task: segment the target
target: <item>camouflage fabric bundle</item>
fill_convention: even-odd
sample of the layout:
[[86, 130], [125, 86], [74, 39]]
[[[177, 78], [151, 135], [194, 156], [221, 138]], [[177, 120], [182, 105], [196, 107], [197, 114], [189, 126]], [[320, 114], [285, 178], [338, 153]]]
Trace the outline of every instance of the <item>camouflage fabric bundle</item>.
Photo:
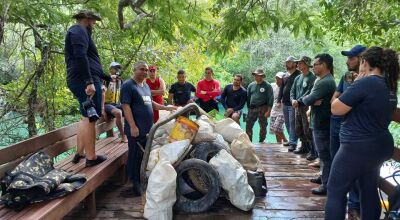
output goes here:
[[53, 162], [50, 156], [42, 152], [37, 152], [21, 163], [13, 170], [6, 175], [0, 182], [2, 193], [1, 202], [8, 207], [16, 210], [20, 210], [30, 204], [60, 197], [76, 190], [82, 187], [86, 181], [85, 175], [69, 173], [60, 169], [55, 169]]

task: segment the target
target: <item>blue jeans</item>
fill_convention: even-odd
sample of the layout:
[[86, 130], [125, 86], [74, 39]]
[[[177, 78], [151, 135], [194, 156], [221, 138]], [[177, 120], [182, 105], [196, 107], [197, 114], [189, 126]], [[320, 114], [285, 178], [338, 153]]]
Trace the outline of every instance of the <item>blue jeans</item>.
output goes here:
[[283, 104], [283, 111], [285, 123], [289, 136], [289, 144], [292, 145], [297, 145], [297, 141], [298, 139], [296, 135], [295, 122], [295, 109], [291, 106], [290, 106]]
[[374, 220], [379, 219], [381, 212], [380, 202], [377, 190], [380, 168], [383, 162], [392, 156], [394, 147], [394, 143], [391, 135], [388, 131], [381, 134], [377, 134], [373, 141], [341, 143], [338, 151], [334, 158], [328, 184], [328, 195], [325, 210], [325, 220], [331, 220], [344, 219], [346, 212], [346, 196], [349, 191], [354, 185], [355, 181], [358, 180], [360, 193], [361, 209], [361, 219], [366, 220]]
[[313, 131], [313, 135], [314, 143], [318, 153], [320, 160], [322, 163], [322, 176], [321, 174], [322, 185], [326, 187], [328, 182], [329, 176], [332, 160], [331, 160], [329, 140], [330, 140], [330, 134], [329, 130], [322, 130], [314, 129]]
[[[339, 149], [340, 145], [339, 132], [340, 134], [340, 128], [343, 118], [341, 117], [335, 116], [331, 116], [330, 125], [330, 146], [331, 158], [333, 162], [335, 156]], [[348, 206], [349, 209], [358, 210], [360, 210], [359, 190], [358, 186], [358, 182], [356, 181], [355, 185], [352, 187], [349, 193]]]

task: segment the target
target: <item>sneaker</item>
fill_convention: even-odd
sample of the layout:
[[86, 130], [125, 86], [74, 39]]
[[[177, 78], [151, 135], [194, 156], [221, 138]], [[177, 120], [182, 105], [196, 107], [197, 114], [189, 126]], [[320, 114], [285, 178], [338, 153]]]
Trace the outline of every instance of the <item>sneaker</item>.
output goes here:
[[293, 151], [294, 154], [305, 154], [309, 152], [310, 151], [306, 148], [308, 147], [305, 147], [301, 146], [301, 147]]
[[324, 185], [320, 185], [318, 188], [314, 188], [311, 190], [312, 194], [317, 195], [325, 195], [327, 194], [327, 190], [325, 186]]
[[308, 164], [309, 167], [314, 168], [320, 168], [320, 161], [321, 160], [317, 159], [313, 162]]
[[78, 154], [75, 154], [72, 160], [72, 163], [76, 164], [80, 162], [81, 158], [82, 159], [86, 157], [83, 155], [81, 155], [77, 153]]
[[120, 196], [124, 198], [132, 198], [141, 196], [141, 193], [139, 193], [132, 188], [128, 188], [130, 189], [123, 190], [120, 192]]
[[90, 160], [86, 159], [86, 167], [91, 167], [97, 165], [101, 163], [107, 159], [107, 157], [102, 155], [95, 155], [97, 156], [96, 159], [92, 160]]
[[318, 156], [317, 155], [312, 153], [308, 153], [306, 157], [306, 158], [308, 161], [312, 161], [318, 158]]
[[355, 209], [348, 209], [347, 214], [347, 219], [350, 220], [358, 220], [362, 219], [360, 217], [360, 211]]
[[288, 147], [286, 146], [290, 146], [290, 143], [288, 142], [285, 142], [281, 145]]
[[296, 149], [296, 145], [290, 145], [288, 148], [288, 152], [292, 152]]
[[310, 182], [318, 184], [322, 184], [322, 181], [321, 176], [320, 176], [310, 179]]

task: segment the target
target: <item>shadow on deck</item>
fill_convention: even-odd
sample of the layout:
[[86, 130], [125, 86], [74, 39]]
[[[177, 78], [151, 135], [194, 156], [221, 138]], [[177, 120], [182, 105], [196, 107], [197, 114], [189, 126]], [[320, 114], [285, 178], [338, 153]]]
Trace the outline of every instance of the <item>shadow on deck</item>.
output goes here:
[[[324, 213], [325, 197], [315, 195], [311, 194], [311, 188], [319, 186], [312, 183], [308, 180], [313, 177], [317, 171], [307, 167], [308, 161], [303, 157], [287, 152], [287, 148], [276, 144], [263, 144], [261, 145], [256, 145], [256, 151], [261, 160], [266, 172], [265, 175], [267, 180], [268, 192], [266, 197], [256, 199], [256, 204], [254, 209], [249, 212], [244, 212], [232, 206], [226, 199], [220, 198], [208, 212], [200, 214], [191, 214], [176, 212], [174, 219], [181, 220], [203, 219], [206, 220], [216, 219], [221, 220], [254, 219], [323, 219]], [[97, 206], [98, 210], [96, 218], [101, 219], [143, 219], [143, 208], [140, 197], [128, 199], [120, 197], [120, 191], [128, 188], [128, 185], [119, 185], [113, 181], [109, 181], [96, 190]], [[78, 206], [63, 219], [87, 219], [88, 215], [87, 210], [80, 206]]]

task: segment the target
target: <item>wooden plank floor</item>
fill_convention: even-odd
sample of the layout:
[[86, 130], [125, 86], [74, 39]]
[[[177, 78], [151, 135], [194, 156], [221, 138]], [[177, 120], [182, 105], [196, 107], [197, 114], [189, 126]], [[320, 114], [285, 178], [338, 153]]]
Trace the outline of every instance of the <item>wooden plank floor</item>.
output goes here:
[[[310, 189], [319, 186], [308, 181], [315, 175], [316, 171], [311, 169], [307, 166], [308, 161], [303, 157], [287, 152], [287, 148], [276, 144], [264, 144], [256, 146], [256, 151], [261, 160], [265, 170], [268, 188], [268, 192], [266, 198], [257, 198], [255, 208], [249, 212], [244, 212], [234, 207], [226, 199], [222, 198], [217, 201], [210, 210], [205, 213], [199, 214], [191, 214], [176, 212], [174, 219], [181, 220], [191, 220], [193, 219], [208, 220], [217, 219], [215, 220], [270, 219], [276, 220], [285, 219], [323, 219], [324, 215], [324, 211], [325, 197], [312, 195]], [[111, 181], [109, 181], [96, 191], [97, 203], [97, 219], [143, 219], [141, 197], [135, 198], [127, 199], [120, 196], [120, 190], [127, 189], [128, 185], [119, 185]], [[65, 219], [87, 219], [88, 214], [83, 205], [74, 209]]]

